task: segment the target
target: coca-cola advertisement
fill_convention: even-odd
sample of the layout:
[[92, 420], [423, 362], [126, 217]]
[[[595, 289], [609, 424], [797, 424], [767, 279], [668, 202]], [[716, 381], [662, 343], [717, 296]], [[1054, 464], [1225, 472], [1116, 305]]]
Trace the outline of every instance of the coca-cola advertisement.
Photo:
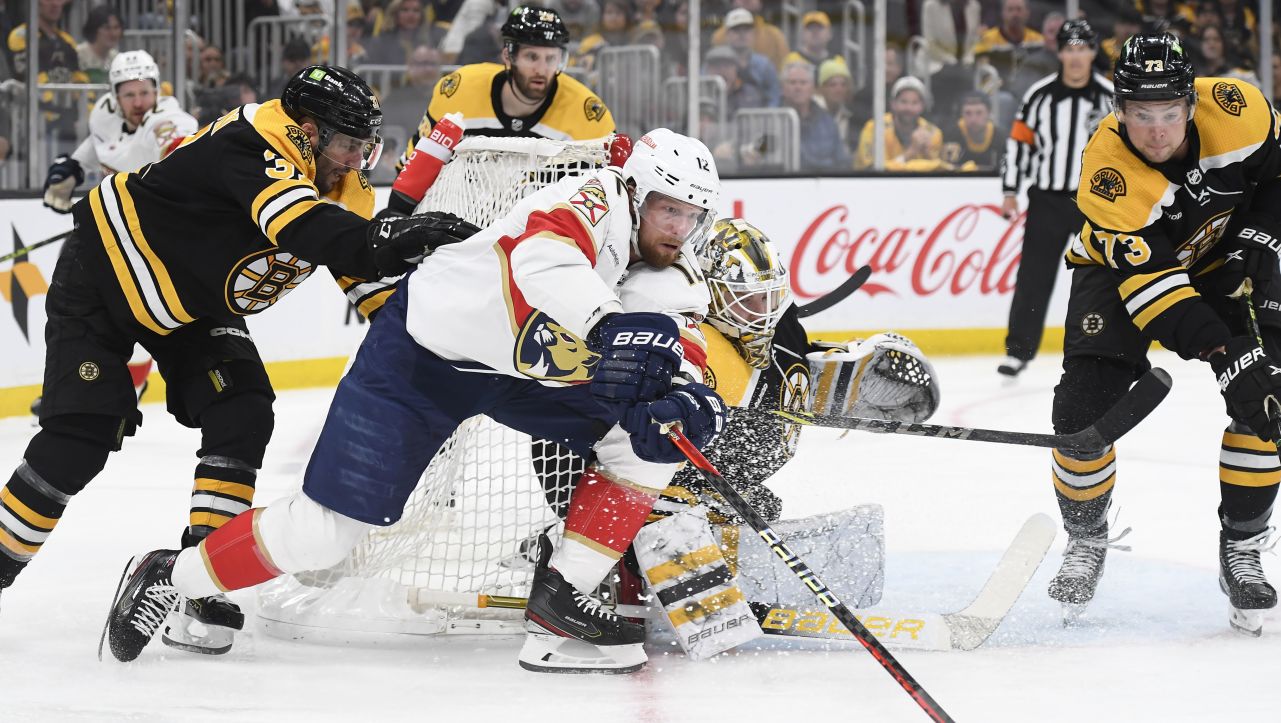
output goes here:
[[[741, 216], [761, 228], [784, 252], [797, 304], [805, 304], [832, 290], [864, 264], [872, 268], [870, 279], [847, 300], [807, 321], [810, 331], [946, 329], [999, 329], [1005, 327], [1023, 243], [1024, 213], [1008, 220], [1001, 216], [1001, 187], [995, 178], [892, 178], [761, 180], [729, 180], [723, 184], [722, 213]], [[1048, 316], [1050, 326], [1065, 313], [1068, 273], [1060, 273]], [[1069, 232], [1065, 229], [1063, 238], [1039, 240], [1064, 246]]]

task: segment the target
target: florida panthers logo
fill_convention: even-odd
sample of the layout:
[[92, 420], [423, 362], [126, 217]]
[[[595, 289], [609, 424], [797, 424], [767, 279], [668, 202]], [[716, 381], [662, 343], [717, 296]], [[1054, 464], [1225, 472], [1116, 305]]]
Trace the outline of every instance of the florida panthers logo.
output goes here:
[[1090, 192], [1111, 202], [1115, 202], [1116, 198], [1126, 195], [1126, 185], [1123, 177], [1118, 170], [1108, 167], [1104, 167], [1097, 171], [1091, 178]]
[[241, 260], [231, 271], [226, 281], [226, 301], [229, 309], [235, 313], [245, 315], [258, 313], [270, 307], [304, 281], [315, 269], [311, 263], [289, 253], [275, 249], [253, 253]]
[[582, 186], [569, 202], [594, 228], [609, 210], [606, 195], [602, 185], [598, 179], [592, 179]]
[[515, 367], [521, 373], [533, 378], [563, 382], [580, 382], [590, 380], [600, 356], [589, 350], [585, 342], [557, 323], [545, 313], [535, 310], [529, 317], [518, 335], [515, 351]]
[[1234, 116], [1240, 116], [1241, 110], [1247, 106], [1244, 95], [1236, 84], [1227, 82], [1218, 82], [1213, 86], [1212, 95], [1217, 104], [1226, 112]]

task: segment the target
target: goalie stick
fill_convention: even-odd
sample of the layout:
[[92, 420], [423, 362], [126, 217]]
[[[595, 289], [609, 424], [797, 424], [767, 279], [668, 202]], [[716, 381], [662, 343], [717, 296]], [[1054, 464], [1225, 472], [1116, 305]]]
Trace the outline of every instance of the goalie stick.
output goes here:
[[940, 723], [952, 723], [953, 719], [912, 676], [883, 644], [874, 636], [800, 558], [794, 554], [760, 514], [750, 505], [683, 434], [679, 429], [673, 427], [665, 431], [668, 437], [708, 482], [781, 559], [798, 578], [828, 609], [833, 615], [914, 700], [931, 719]]
[[820, 414], [801, 411], [761, 410], [750, 408], [735, 408], [733, 414], [779, 418], [799, 425], [845, 429], [885, 434], [895, 434], [1055, 448], [1066, 450], [1093, 451], [1104, 449], [1130, 431], [1159, 405], [1170, 391], [1172, 379], [1164, 369], [1153, 368], [1144, 375], [1118, 402], [1093, 424], [1082, 430], [1069, 434], [1047, 434], [925, 424]]
[[[979, 593], [964, 609], [951, 613], [918, 613], [889, 609], [855, 610], [856, 617], [886, 645], [895, 648], [942, 651], [953, 650], [970, 651], [980, 646], [994, 633], [1028, 584], [1046, 554], [1056, 535], [1056, 525], [1048, 515], [1037, 513], [1026, 521]], [[751, 606], [764, 632], [771, 635], [802, 637], [850, 642], [850, 636], [830, 614], [821, 610], [803, 610], [752, 602]]]
[[797, 313], [800, 318], [805, 318], [826, 310], [844, 300], [865, 283], [870, 276], [872, 270], [870, 266], [864, 265], [855, 271], [853, 275], [827, 294], [807, 304], [797, 307]]

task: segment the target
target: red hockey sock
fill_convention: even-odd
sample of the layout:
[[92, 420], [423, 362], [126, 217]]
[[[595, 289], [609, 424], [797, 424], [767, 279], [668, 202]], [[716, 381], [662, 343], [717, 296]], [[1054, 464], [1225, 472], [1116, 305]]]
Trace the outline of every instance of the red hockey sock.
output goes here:
[[237, 516], [214, 531], [200, 543], [199, 548], [207, 572], [222, 591], [239, 589], [259, 584], [282, 574], [262, 544], [257, 529], [258, 517], [264, 508], [254, 508]]
[[579, 480], [572, 493], [566, 525], [566, 538], [571, 536], [605, 554], [605, 550], [613, 551], [615, 558], [620, 557], [631, 543], [653, 506], [658, 494], [637, 487], [623, 484], [610, 479], [594, 468], [588, 468]]
[[135, 390], [139, 389], [146, 380], [152, 368], [154, 362], [152, 358], [148, 358], [144, 361], [127, 363], [127, 367]]

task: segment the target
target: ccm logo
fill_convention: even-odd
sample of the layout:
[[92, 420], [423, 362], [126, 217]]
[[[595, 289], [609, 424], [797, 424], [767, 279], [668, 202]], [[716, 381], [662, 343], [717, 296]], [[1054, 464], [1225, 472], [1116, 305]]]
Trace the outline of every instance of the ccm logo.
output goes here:
[[670, 348], [683, 356], [683, 348], [678, 339], [654, 332], [648, 331], [635, 332], [631, 331], [621, 331], [613, 339], [613, 346], [644, 346], [660, 348]]
[[214, 327], [209, 332], [209, 336], [214, 337], [228, 335], [243, 338], [252, 342], [252, 338], [248, 332], [232, 327]]

